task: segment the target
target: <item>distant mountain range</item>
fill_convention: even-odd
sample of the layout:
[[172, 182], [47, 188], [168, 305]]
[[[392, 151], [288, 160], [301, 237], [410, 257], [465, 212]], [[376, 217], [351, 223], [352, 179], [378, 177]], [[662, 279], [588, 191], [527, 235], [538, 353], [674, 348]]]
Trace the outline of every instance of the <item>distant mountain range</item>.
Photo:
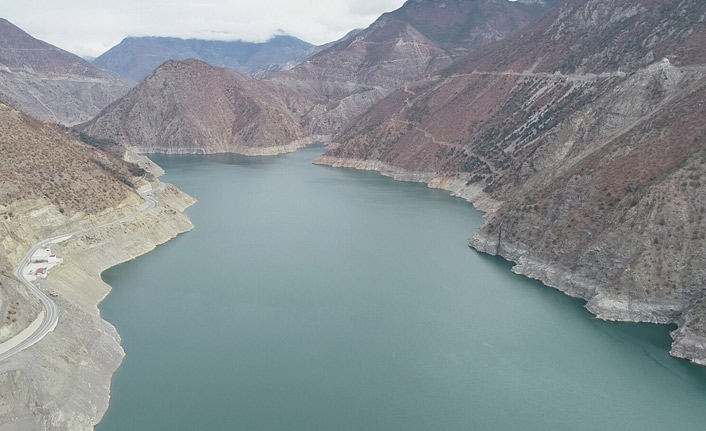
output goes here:
[[184, 39], [169, 37], [129, 37], [92, 61], [94, 65], [113, 72], [131, 80], [140, 82], [151, 72], [168, 60], [198, 59], [214, 66], [227, 68], [256, 77], [260, 77], [292, 67], [316, 52], [316, 47], [295, 37], [278, 35], [262, 43], [238, 41], [222, 41], [191, 39]]
[[[503, 0], [410, 1], [397, 11], [383, 15], [367, 29], [351, 33], [294, 68], [245, 85], [233, 85], [222, 79], [213, 80], [213, 85], [194, 79], [207, 69], [204, 64], [191, 62], [181, 64], [179, 74], [159, 69], [147, 78], [146, 85], [106, 110], [82, 128], [88, 133], [156, 151], [195, 152], [246, 151], [248, 143], [237, 139], [228, 122], [214, 123], [209, 121], [232, 109], [216, 102], [211, 104], [203, 97], [207, 90], [218, 101], [217, 93], [223, 91], [241, 93], [247, 86], [249, 100], [268, 100], [265, 105], [274, 108], [273, 99], [296, 120], [298, 126], [288, 125], [292, 142], [299, 142], [303, 135], [323, 140], [375, 103], [412, 80], [437, 73], [451, 64], [459, 53], [515, 33], [539, 17], [548, 6], [543, 2], [522, 3]], [[168, 113], [172, 133], [165, 133], [164, 124], [153, 118], [156, 113]], [[199, 117], [190, 121], [176, 121], [186, 109]], [[142, 38], [134, 43], [161, 42], [164, 38]], [[273, 147], [280, 148], [287, 143], [279, 139], [269, 142]], [[275, 123], [265, 121], [261, 129], [266, 130]], [[218, 134], [218, 139], [202, 139], [210, 135]], [[199, 107], [198, 111], [187, 107], [189, 103]], [[154, 111], [142, 110], [148, 103]], [[259, 141], [253, 147], [260, 147], [267, 144]], [[173, 70], [177, 65], [171, 64], [168, 70]], [[237, 80], [244, 82], [245, 77], [239, 76]], [[217, 76], [226, 77], [222, 71]], [[141, 136], [136, 130], [145, 131]]]
[[96, 115], [100, 110], [119, 97], [125, 94], [134, 83], [111, 73], [101, 70], [75, 55], [32, 37], [6, 20], [0, 17], [0, 98], [39, 119], [70, 125], [86, 121]]

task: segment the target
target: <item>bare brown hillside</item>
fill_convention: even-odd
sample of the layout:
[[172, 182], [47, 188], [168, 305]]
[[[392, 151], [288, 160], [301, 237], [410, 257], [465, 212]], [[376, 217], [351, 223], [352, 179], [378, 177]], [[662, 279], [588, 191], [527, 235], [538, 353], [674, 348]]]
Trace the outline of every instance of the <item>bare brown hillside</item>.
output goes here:
[[284, 101], [267, 84], [228, 69], [214, 67], [197, 60], [167, 61], [123, 98], [109, 106], [94, 119], [77, 127], [88, 135], [113, 140], [121, 144], [133, 146], [147, 152], [194, 153], [235, 152], [249, 154], [264, 154], [292, 151], [309, 143], [296, 115], [288, 110]]
[[0, 342], [5, 341], [29, 325], [37, 316], [41, 308], [40, 303], [13, 275], [15, 261], [9, 256], [18, 259], [17, 253], [26, 253], [32, 238], [54, 235], [66, 229], [73, 223], [118, 207], [126, 202], [134, 203], [140, 201], [132, 185], [142, 177], [150, 177], [141, 168], [122, 160], [123, 150], [107, 142], [91, 141], [94, 145], [83, 142], [79, 136], [60, 126], [44, 123], [0, 102], [0, 195]]

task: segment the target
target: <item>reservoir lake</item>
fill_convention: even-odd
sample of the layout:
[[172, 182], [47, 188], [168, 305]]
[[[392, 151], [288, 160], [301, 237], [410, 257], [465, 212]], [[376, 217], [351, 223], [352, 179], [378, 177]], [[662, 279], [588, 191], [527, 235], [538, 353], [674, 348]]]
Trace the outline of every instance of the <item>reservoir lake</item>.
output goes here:
[[585, 303], [511, 272], [508, 261], [474, 252], [466, 242], [482, 222], [482, 215], [465, 201], [421, 184], [397, 182], [374, 173], [311, 165], [323, 148], [308, 148], [288, 155], [265, 157], [210, 155], [150, 156], [167, 171], [163, 178], [200, 201], [186, 211], [197, 227], [135, 260], [107, 270], [102, 276], [114, 289], [100, 305], [102, 316], [117, 327], [127, 356], [114, 376], [109, 409], [97, 431], [241, 430], [245, 431], [584, 430], [704, 430], [706, 426], [706, 369], [669, 357], [669, 326], [598, 321], [582, 307]]

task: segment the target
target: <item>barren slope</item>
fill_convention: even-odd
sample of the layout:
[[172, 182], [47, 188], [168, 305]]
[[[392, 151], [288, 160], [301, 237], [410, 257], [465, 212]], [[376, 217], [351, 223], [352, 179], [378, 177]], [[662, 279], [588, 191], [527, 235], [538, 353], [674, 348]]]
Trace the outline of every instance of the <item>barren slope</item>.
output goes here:
[[0, 191], [0, 208], [23, 200], [46, 199], [68, 215], [77, 213], [94, 214], [116, 205], [135, 192], [132, 188], [132, 177], [144, 174], [141, 170], [122, 160], [122, 149], [115, 147], [113, 153], [82, 142], [76, 134], [61, 127], [43, 123], [0, 102]]
[[[58, 325], [38, 343], [3, 361], [0, 373], [0, 430], [93, 430], [108, 407], [111, 378], [124, 355], [119, 343], [120, 337], [112, 326], [100, 318], [97, 304], [110, 290], [101, 280], [99, 275], [106, 268], [144, 253], [192, 226], [182, 210], [194, 201], [173, 187], [160, 184], [150, 172], [161, 173], [157, 166], [110, 143], [91, 140], [92, 145], [65, 128], [44, 123], [0, 102], [0, 251], [0, 343], [7, 341], [29, 326], [38, 316], [42, 307], [36, 297], [11, 274], [33, 246], [41, 240], [70, 232], [82, 231], [51, 247], [64, 260], [39, 287], [47, 294], [53, 291], [60, 313]], [[142, 187], [153, 186], [154, 206], [146, 206], [132, 184]], [[122, 160], [127, 155], [141, 166]], [[123, 223], [112, 223], [123, 218]]]

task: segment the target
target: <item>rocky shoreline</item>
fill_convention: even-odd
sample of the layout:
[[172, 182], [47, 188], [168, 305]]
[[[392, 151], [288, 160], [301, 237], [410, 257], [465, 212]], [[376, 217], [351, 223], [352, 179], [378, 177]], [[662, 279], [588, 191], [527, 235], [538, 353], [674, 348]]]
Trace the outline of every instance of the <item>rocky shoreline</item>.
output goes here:
[[488, 213], [495, 212], [502, 202], [496, 200], [485, 194], [480, 186], [469, 183], [470, 177], [461, 175], [453, 176], [445, 176], [429, 172], [411, 172], [381, 162], [357, 159], [341, 158], [323, 155], [314, 160], [314, 164], [323, 165], [340, 168], [351, 168], [361, 170], [373, 171], [398, 181], [426, 183], [430, 188], [446, 190], [453, 196], [462, 198], [474, 205], [474, 207], [483, 212]]
[[689, 360], [694, 363], [706, 366], [706, 333], [699, 316], [698, 309], [703, 309], [704, 303], [686, 304], [678, 300], [635, 301], [628, 297], [619, 295], [611, 295], [606, 288], [589, 279], [575, 275], [572, 271], [549, 262], [543, 261], [533, 258], [529, 247], [523, 247], [504, 243], [496, 237], [492, 238], [479, 231], [469, 241], [470, 246], [480, 252], [501, 257], [515, 264], [512, 269], [513, 272], [539, 281], [545, 285], [561, 291], [570, 296], [587, 301], [585, 308], [599, 319], [610, 321], [664, 324], [677, 324], [677, 329], [670, 334], [674, 341], [670, 352], [672, 356]]
[[[42, 288], [58, 293], [56, 300], [60, 308], [60, 318], [58, 326], [40, 342], [0, 365], [0, 430], [93, 430], [108, 408], [111, 378], [124, 357], [119, 335], [113, 326], [100, 317], [98, 303], [107, 296], [111, 288], [101, 280], [101, 273], [108, 268], [137, 257], [193, 227], [184, 210], [196, 201], [174, 187], [155, 180], [151, 185], [157, 202], [155, 209], [139, 213], [130, 220], [86, 231], [54, 246], [56, 252], [64, 257], [64, 263], [53, 270], [52, 275], [42, 283]], [[17, 217], [24, 233], [34, 232], [33, 236], [12, 235], [19, 240], [7, 257], [14, 266], [32, 244], [51, 232], [58, 234], [70, 227], [101, 224], [139, 210], [144, 202], [135, 194], [119, 206], [96, 216], [76, 217], [68, 221], [49, 202], [35, 202], [36, 208], [25, 217]], [[141, 156], [131, 155], [132, 160], [138, 160], [158, 177], [163, 171]], [[13, 244], [5, 244], [6, 251]]]
[[201, 149], [197, 151], [193, 151], [189, 149], [169, 147], [161, 147], [139, 148], [132, 147], [135, 152], [143, 152], [156, 153], [170, 155], [203, 154], [201, 155], [210, 154], [229, 153], [250, 156], [271, 156], [288, 153], [316, 144], [316, 141], [312, 138], [304, 138], [296, 140], [284, 145], [261, 147], [233, 146], [213, 146], [207, 150]]
[[[672, 356], [689, 360], [695, 364], [706, 365], [706, 324], [700, 316], [705, 315], [706, 301], [687, 303], [676, 298], [669, 300], [656, 299], [651, 301], [637, 300], [622, 296], [610, 294], [606, 287], [589, 278], [574, 274], [571, 270], [550, 262], [532, 257], [531, 246], [520, 244], [509, 244], [501, 238], [489, 236], [480, 230], [469, 239], [469, 246], [480, 252], [501, 257], [515, 264], [512, 271], [516, 273], [539, 281], [545, 285], [559, 290], [568, 295], [588, 301], [585, 308], [599, 319], [613, 321], [636, 322], [663, 324], [676, 324], [678, 328], [670, 333], [674, 341], [670, 352]], [[396, 180], [426, 183], [429, 187], [447, 190], [454, 196], [463, 198], [487, 216], [497, 211], [502, 203], [492, 198], [482, 191], [482, 187], [467, 183], [469, 179], [461, 175], [454, 177], [446, 177], [426, 172], [412, 172], [377, 161], [342, 158], [324, 155], [316, 159], [315, 164], [375, 171]]]

